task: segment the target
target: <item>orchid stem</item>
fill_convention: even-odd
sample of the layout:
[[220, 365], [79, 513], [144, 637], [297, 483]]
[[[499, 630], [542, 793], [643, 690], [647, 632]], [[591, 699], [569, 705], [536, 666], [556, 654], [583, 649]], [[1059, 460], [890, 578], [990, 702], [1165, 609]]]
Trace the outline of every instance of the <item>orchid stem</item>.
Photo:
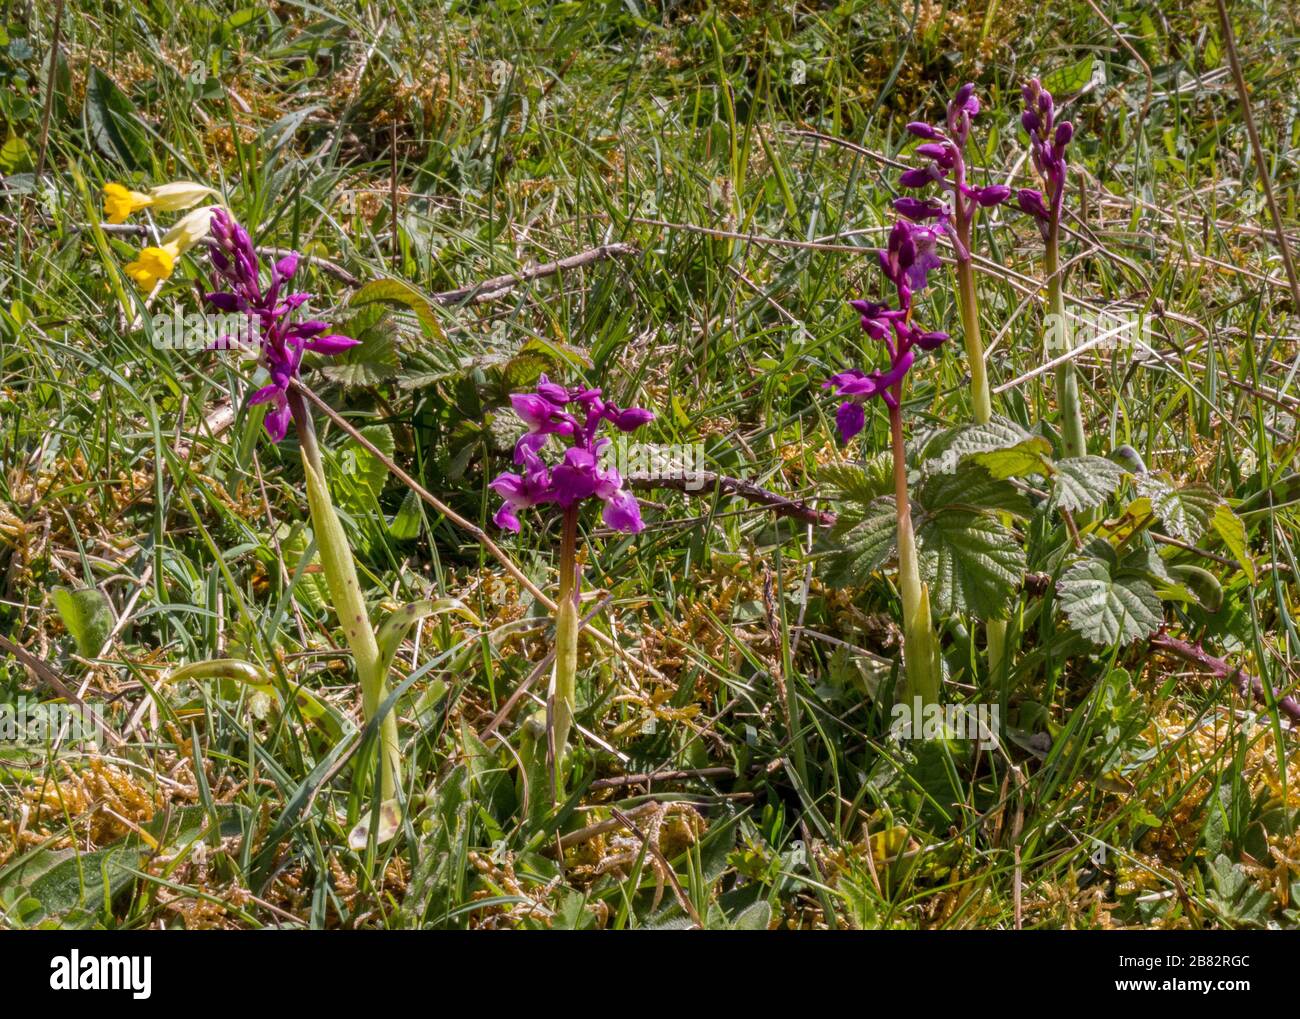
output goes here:
[[[352, 653], [361, 687], [364, 717], [368, 723], [375, 717], [386, 696], [386, 676], [382, 673], [379, 649], [361, 590], [352, 551], [329, 495], [321, 454], [310, 412], [300, 392], [292, 388], [287, 394], [303, 457], [309, 507], [322, 567], [334, 607]], [[380, 724], [381, 800], [392, 800], [401, 782], [401, 765], [396, 713], [390, 710]]]
[[901, 405], [902, 383], [894, 388], [894, 400], [889, 409], [894, 470], [899, 566], [899, 586], [903, 609], [904, 659], [907, 681], [906, 700], [919, 696], [925, 704], [939, 702], [940, 675], [937, 638], [930, 613], [928, 591], [922, 582], [910, 509]]
[[556, 612], [556, 654], [550, 693], [552, 720], [552, 740], [557, 791], [562, 787], [559, 779], [560, 769], [573, 721], [576, 699], [576, 690], [579, 580], [576, 554], [578, 523], [578, 508], [576, 504], [564, 509], [560, 557], [560, 586]]
[[[1086, 454], [1086, 439], [1075, 366], [1072, 360], [1064, 360], [1055, 370], [1057, 400], [1061, 418], [1062, 450], [1066, 458], [1080, 457]], [[1046, 266], [1049, 290], [1049, 309], [1060, 335], [1064, 336], [1068, 345], [1073, 346], [1065, 314], [1062, 273], [1059, 264], [1059, 219], [1055, 218], [1051, 222], [1046, 243]]]

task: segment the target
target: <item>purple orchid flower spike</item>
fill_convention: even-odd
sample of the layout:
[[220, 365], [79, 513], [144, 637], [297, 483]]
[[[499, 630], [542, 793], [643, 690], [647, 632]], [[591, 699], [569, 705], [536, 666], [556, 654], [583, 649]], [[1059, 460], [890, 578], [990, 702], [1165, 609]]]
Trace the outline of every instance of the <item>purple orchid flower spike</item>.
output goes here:
[[1020, 208], [1036, 220], [1043, 238], [1047, 240], [1054, 223], [1059, 223], [1067, 171], [1065, 151], [1073, 137], [1073, 125], [1067, 121], [1056, 122], [1054, 99], [1037, 78], [1031, 78], [1021, 89], [1025, 106], [1021, 116], [1021, 124], [1029, 135], [1032, 161], [1045, 186], [1044, 192], [1027, 188], [1019, 191], [1017, 197]]
[[859, 313], [862, 329], [874, 340], [883, 344], [890, 359], [889, 369], [865, 372], [856, 369], [836, 374], [822, 385], [844, 399], [837, 410], [836, 425], [841, 440], [847, 442], [865, 427], [864, 402], [878, 395], [893, 413], [900, 407], [903, 380], [915, 361], [915, 348], [934, 351], [948, 338], [946, 333], [926, 331], [911, 323], [913, 294], [925, 287], [928, 273], [940, 265], [936, 252], [937, 232], [934, 228], [899, 219], [891, 230], [887, 248], [877, 252], [881, 266], [898, 294], [898, 309], [885, 304], [856, 300], [849, 303]]
[[247, 231], [220, 207], [212, 213], [211, 234], [217, 242], [210, 255], [218, 277], [229, 288], [204, 295], [210, 307], [226, 313], [244, 313], [261, 344], [254, 352], [271, 379], [248, 398], [248, 405], [270, 404], [263, 423], [268, 435], [276, 443], [286, 436], [292, 417], [287, 394], [294, 378], [298, 375], [304, 353], [310, 351], [332, 357], [358, 344], [354, 338], [329, 332], [329, 323], [313, 320], [292, 322], [293, 315], [312, 295], [302, 292], [282, 294], [297, 272], [300, 257], [295, 251], [277, 261], [271, 268], [269, 284], [263, 290], [260, 262]]
[[[568, 511], [587, 498], [598, 498], [604, 503], [602, 517], [607, 526], [622, 533], [637, 533], [644, 528], [637, 499], [623, 488], [623, 479], [615, 468], [603, 465], [602, 458], [611, 441], [596, 434], [605, 421], [621, 432], [632, 432], [654, 418], [653, 412], [638, 407], [622, 408], [602, 399], [601, 389], [567, 388], [541, 376], [535, 392], [510, 395], [512, 407], [529, 429], [516, 442], [514, 460], [522, 469], [521, 473], [503, 472], [489, 484], [505, 501], [493, 518], [499, 527], [516, 532], [521, 530], [517, 510], [550, 503]], [[554, 435], [570, 442], [559, 464], [548, 467], [538, 454]]]

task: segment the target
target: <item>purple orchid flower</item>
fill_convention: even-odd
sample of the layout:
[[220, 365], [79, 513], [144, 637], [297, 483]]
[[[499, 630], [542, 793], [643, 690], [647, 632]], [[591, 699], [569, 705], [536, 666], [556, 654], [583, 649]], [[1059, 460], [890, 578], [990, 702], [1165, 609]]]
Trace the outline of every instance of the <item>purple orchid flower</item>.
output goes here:
[[880, 371], [864, 372], [856, 369], [838, 373], [822, 385], [844, 399], [836, 413], [836, 427], [842, 441], [847, 442], [865, 427], [864, 401], [879, 396], [892, 411], [899, 408], [903, 380], [915, 361], [915, 348], [929, 351], [937, 349], [948, 339], [947, 333], [923, 330], [911, 323], [913, 294], [925, 287], [928, 273], [940, 265], [936, 250], [937, 228], [919, 225], [904, 219], [896, 222], [891, 230], [887, 248], [878, 252], [881, 267], [897, 291], [899, 307], [859, 300], [850, 301], [850, 306], [859, 313], [861, 326], [870, 337], [884, 345], [890, 359], [890, 368]]
[[1067, 121], [1056, 122], [1054, 99], [1037, 78], [1032, 78], [1021, 88], [1025, 107], [1020, 120], [1030, 139], [1032, 160], [1045, 186], [1045, 190], [1021, 189], [1017, 196], [1019, 207], [1035, 219], [1045, 241], [1060, 218], [1067, 168], [1065, 151], [1073, 136], [1073, 125]]
[[934, 220], [937, 228], [949, 236], [959, 260], [969, 260], [968, 241], [976, 208], [992, 208], [1008, 200], [1011, 190], [1001, 184], [981, 187], [968, 183], [965, 150], [972, 119], [980, 113], [981, 105], [973, 83], [966, 83], [959, 88], [948, 105], [944, 129], [920, 120], [907, 125], [908, 132], [924, 141], [914, 151], [929, 161], [925, 166], [906, 170], [900, 175], [899, 184], [904, 188], [919, 190], [935, 184], [952, 196], [950, 206], [928, 199], [904, 197], [895, 200], [894, 205], [899, 213], [917, 222]]
[[[602, 465], [602, 455], [611, 441], [596, 434], [603, 421], [623, 432], [632, 432], [653, 419], [654, 413], [639, 407], [622, 408], [602, 399], [601, 389], [567, 388], [541, 376], [535, 392], [510, 395], [512, 407], [529, 429], [516, 442], [514, 460], [522, 469], [520, 473], [503, 472], [488, 485], [505, 500], [492, 519], [498, 526], [517, 533], [521, 528], [517, 510], [550, 503], [566, 510], [593, 496], [604, 502], [602, 517], [608, 527], [624, 533], [637, 533], [644, 528], [637, 499], [623, 488], [623, 480], [616, 468]], [[538, 455], [553, 435], [570, 441], [560, 463], [549, 467]]]
[[[310, 293], [298, 292], [282, 294], [298, 270], [299, 256], [295, 251], [281, 258], [272, 266], [269, 284], [263, 290], [260, 272], [260, 262], [247, 231], [220, 207], [212, 214], [211, 233], [217, 244], [209, 253], [218, 278], [230, 288], [205, 294], [206, 304], [224, 313], [245, 313], [261, 341], [257, 359], [270, 375], [270, 381], [248, 397], [249, 406], [270, 403], [263, 425], [274, 443], [284, 439], [292, 416], [287, 397], [289, 387], [299, 371], [304, 353], [310, 350], [331, 357], [359, 343], [351, 337], [330, 333], [327, 322], [312, 320], [292, 322], [293, 313], [310, 299]], [[230, 338], [223, 338], [221, 345], [226, 346]]]

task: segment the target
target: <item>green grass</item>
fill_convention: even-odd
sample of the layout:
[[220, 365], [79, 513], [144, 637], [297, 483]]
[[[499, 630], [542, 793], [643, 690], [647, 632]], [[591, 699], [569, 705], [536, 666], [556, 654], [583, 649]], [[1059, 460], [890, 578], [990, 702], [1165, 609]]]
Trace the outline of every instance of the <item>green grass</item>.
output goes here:
[[[953, 699], [1002, 702], [1015, 737], [979, 756], [889, 738], [889, 699], [871, 695], [898, 661], [897, 599], [888, 570], [850, 588], [824, 579], [825, 535], [734, 498], [645, 491], [646, 532], [624, 539], [584, 516], [587, 585], [610, 598], [595, 622], [632, 660], [582, 646], [577, 721], [588, 732], [565, 803], [520, 783], [516, 763], [527, 699], [491, 734], [488, 723], [551, 647], [547, 616], [479, 543], [417, 499], [339, 428], [320, 423], [333, 486], [372, 606], [454, 596], [478, 618], [436, 615], [399, 651], [395, 675], [411, 810], [397, 839], [354, 851], [346, 835], [374, 807], [353, 764], [364, 759], [359, 690], [312, 564], [301, 465], [293, 439], [273, 447], [242, 405], [249, 372], [226, 356], [158, 349], [134, 322], [145, 302], [123, 271], [137, 239], [98, 232], [101, 184], [196, 179], [221, 187], [260, 245], [301, 248], [364, 280], [394, 275], [430, 296], [616, 241], [639, 249], [472, 302], [434, 306], [438, 330], [404, 310], [366, 319], [337, 275], [310, 270], [315, 310], [389, 350], [377, 368], [307, 381], [431, 492], [491, 532], [489, 479], [507, 467], [515, 426], [505, 398], [543, 369], [659, 411], [646, 439], [705, 445], [708, 468], [834, 510], [821, 470], [888, 449], [888, 422], [877, 404], [854, 445], [837, 448], [822, 380], [869, 357], [845, 297], [880, 292], [873, 252], [887, 227], [906, 120], [937, 115], [953, 86], [972, 78], [987, 106], [974, 134], [988, 179], [1028, 184], [1016, 114], [1022, 77], [1055, 75], [1065, 96], [1097, 76], [1068, 112], [1078, 126], [1070, 203], [1081, 219], [1067, 291], [1095, 308], [1144, 312], [1160, 361], [1104, 350], [1080, 358], [1080, 380], [1094, 453], [1127, 444], [1176, 480], [1205, 482], [1236, 505], [1250, 527], [1255, 582], [1216, 545], [1198, 559], [1223, 585], [1223, 610], [1165, 609], [1169, 627], [1286, 691], [1295, 687], [1295, 315], [1212, 5], [1100, 4], [1149, 68], [1149, 76], [1087, 4], [877, 4], [808, 5], [792, 16], [761, 3], [587, 4], [322, 4], [149, 3], [67, 5], [41, 181], [35, 185], [55, 5], [6, 4], [0, 171], [0, 632], [105, 714], [125, 742], [91, 753], [0, 748], [0, 925], [382, 927], [574, 926], [1107, 927], [1297, 926], [1300, 870], [1294, 738], [1268, 710], [1248, 726], [1236, 690], [1141, 651], [1061, 655], [1045, 611], [1003, 692], [973, 671], [969, 620], [943, 628]], [[982, 217], [980, 295], [995, 387], [1042, 365], [1041, 246], [1031, 224], [1009, 211]], [[1253, 110], [1296, 248], [1297, 19], [1279, 4], [1233, 4]], [[970, 418], [960, 343], [914, 370], [907, 418], [913, 432]], [[80, 652], [53, 603], [57, 588], [99, 588], [111, 603], [110, 641]], [[502, 548], [536, 584], [553, 589], [559, 517], [534, 514]], [[996, 409], [1027, 427], [1056, 418], [1049, 372], [1006, 388]], [[245, 658], [273, 677], [272, 697], [227, 680], [167, 680], [184, 664]], [[48, 675], [0, 654], [0, 700], [60, 698]], [[152, 305], [193, 311], [203, 260], [188, 258]], [[939, 284], [921, 298], [928, 325], [959, 332], [954, 288]], [[102, 122], [104, 78], [87, 94], [93, 66], [120, 88], [119, 121]], [[671, 771], [651, 786], [622, 777]]]

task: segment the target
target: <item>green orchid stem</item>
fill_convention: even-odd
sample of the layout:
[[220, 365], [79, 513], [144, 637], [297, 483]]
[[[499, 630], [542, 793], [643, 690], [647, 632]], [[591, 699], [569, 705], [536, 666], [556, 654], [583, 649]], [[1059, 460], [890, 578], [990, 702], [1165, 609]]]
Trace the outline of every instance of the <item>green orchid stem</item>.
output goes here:
[[[375, 717], [386, 696], [386, 679], [377, 642], [360, 587], [352, 551], [330, 497], [319, 447], [309, 409], [300, 393], [291, 389], [287, 396], [300, 443], [307, 482], [308, 502], [322, 568], [335, 610], [352, 652], [362, 691], [363, 711], [367, 723]], [[381, 800], [392, 800], [401, 784], [401, 760], [395, 711], [389, 711], [380, 724], [381, 762]]]
[[[982, 340], [978, 300], [971, 258], [958, 257], [956, 264], [960, 311], [963, 328], [963, 334], [971, 378], [973, 416], [977, 424], [987, 424], [992, 416], [991, 396]], [[990, 676], [999, 677], [1007, 659], [1007, 626], [1005, 621], [991, 620], [986, 623], [987, 651], [987, 663]], [[959, 227], [959, 239], [966, 251], [970, 251], [969, 226], [962, 237]]]
[[557, 794], [562, 787], [560, 776], [570, 731], [572, 727], [576, 700], [577, 644], [579, 625], [578, 603], [579, 582], [576, 558], [578, 522], [578, 506], [574, 505], [564, 510], [560, 557], [560, 587], [556, 613], [556, 654], [550, 692], [555, 783]]
[[[1080, 457], [1086, 454], [1086, 439], [1076, 371], [1073, 360], [1066, 360], [1056, 367], [1055, 374], [1058, 407], [1060, 414], [1063, 455], [1067, 458]], [[1049, 284], [1049, 311], [1057, 328], [1055, 333], [1066, 338], [1067, 344], [1072, 348], [1071, 334], [1065, 314], [1062, 273], [1059, 262], [1059, 222], [1053, 219], [1046, 244], [1046, 267]]]
[[907, 682], [903, 700], [907, 701], [919, 696], [924, 704], [939, 702], [941, 672], [939, 663], [938, 644], [929, 605], [928, 590], [921, 579], [916, 543], [910, 510], [901, 404], [902, 400], [902, 382], [894, 390], [894, 405], [889, 408], [893, 459], [897, 521], [897, 541], [899, 557], [899, 586], [903, 610], [904, 663]]

